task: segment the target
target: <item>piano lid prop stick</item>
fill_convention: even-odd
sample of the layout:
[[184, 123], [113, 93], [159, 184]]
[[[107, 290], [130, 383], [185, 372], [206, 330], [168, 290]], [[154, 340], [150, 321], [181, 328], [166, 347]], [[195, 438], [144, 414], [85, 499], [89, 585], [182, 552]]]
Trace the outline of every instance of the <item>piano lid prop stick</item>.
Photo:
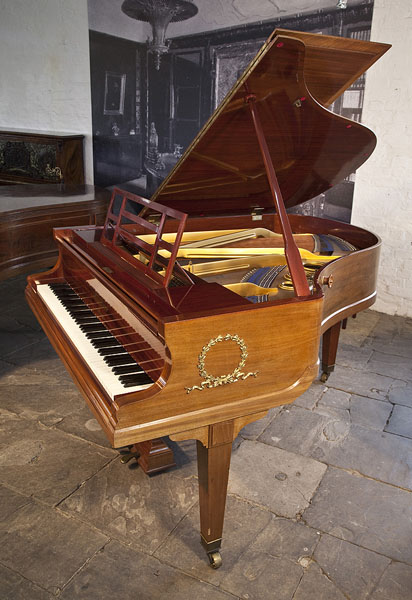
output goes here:
[[259, 115], [256, 104], [256, 96], [250, 93], [245, 82], [246, 93], [245, 100], [250, 109], [259, 145], [264, 163], [269, 185], [279, 217], [285, 245], [285, 253], [288, 266], [292, 279], [296, 294], [300, 297], [310, 295], [310, 290], [300, 258], [298, 249], [294, 240], [282, 195], [270, 154], [261, 124]]

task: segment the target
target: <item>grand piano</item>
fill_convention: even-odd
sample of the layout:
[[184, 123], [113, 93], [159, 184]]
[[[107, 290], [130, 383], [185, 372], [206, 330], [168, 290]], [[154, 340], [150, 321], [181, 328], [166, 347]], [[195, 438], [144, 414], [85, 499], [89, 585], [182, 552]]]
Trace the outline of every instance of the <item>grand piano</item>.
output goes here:
[[319, 372], [319, 341], [323, 335], [322, 372], [325, 379], [334, 366], [341, 322], [374, 303], [380, 242], [372, 232], [335, 221], [287, 214], [287, 209], [326, 191], [358, 168], [371, 155], [376, 143], [374, 134], [364, 126], [330, 112], [327, 107], [390, 47], [384, 44], [276, 29], [248, 68], [150, 201], [115, 188], [104, 227], [86, 226], [54, 230], [60, 257], [51, 271], [29, 277], [26, 292], [28, 302], [114, 448], [139, 445], [161, 455], [161, 438], [197, 440], [201, 539], [213, 568], [221, 566], [220, 550], [232, 443], [243, 426], [264, 416], [271, 407], [292, 402], [308, 388]]

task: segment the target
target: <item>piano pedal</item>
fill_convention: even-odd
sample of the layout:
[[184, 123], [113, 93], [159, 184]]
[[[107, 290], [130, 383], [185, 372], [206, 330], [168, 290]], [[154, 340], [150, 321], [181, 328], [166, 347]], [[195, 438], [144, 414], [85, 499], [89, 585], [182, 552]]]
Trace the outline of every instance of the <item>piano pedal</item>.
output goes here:
[[176, 465], [174, 458], [173, 452], [167, 445], [162, 438], [157, 438], [155, 439], [138, 443], [133, 445], [128, 453], [123, 455], [121, 459], [121, 464], [127, 464], [132, 458], [136, 459], [139, 465], [145, 473], [149, 475], [163, 471]]
[[126, 464], [131, 461], [134, 457], [136, 460], [138, 459], [140, 455], [137, 451], [133, 451], [134, 446], [133, 445], [130, 449], [130, 451], [122, 455], [121, 459], [120, 460], [121, 464]]

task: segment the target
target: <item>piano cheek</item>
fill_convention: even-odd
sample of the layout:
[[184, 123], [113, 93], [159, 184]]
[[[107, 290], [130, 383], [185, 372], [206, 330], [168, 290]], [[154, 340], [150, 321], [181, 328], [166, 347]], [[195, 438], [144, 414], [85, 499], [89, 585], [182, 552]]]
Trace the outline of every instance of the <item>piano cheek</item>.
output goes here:
[[292, 401], [310, 385], [318, 370], [318, 351], [321, 315], [323, 299], [319, 297], [301, 302], [292, 302], [279, 306], [247, 311], [233, 315], [223, 315], [191, 321], [169, 324], [166, 329], [166, 337], [173, 363], [170, 377], [158, 400], [163, 396], [176, 401], [176, 410], [192, 411], [209, 411], [215, 406], [218, 410], [218, 419], [229, 418], [238, 410], [240, 404], [250, 406], [250, 410], [262, 409]]

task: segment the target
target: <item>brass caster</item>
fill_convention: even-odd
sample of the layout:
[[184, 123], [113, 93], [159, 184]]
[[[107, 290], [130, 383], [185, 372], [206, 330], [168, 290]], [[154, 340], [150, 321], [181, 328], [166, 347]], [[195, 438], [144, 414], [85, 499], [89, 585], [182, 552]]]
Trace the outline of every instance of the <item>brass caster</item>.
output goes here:
[[221, 555], [219, 551], [215, 551], [208, 553], [208, 556], [210, 564], [213, 569], [218, 569], [222, 564], [222, 559]]
[[328, 380], [330, 374], [325, 372], [323, 372], [320, 378], [320, 381], [324, 383]]

